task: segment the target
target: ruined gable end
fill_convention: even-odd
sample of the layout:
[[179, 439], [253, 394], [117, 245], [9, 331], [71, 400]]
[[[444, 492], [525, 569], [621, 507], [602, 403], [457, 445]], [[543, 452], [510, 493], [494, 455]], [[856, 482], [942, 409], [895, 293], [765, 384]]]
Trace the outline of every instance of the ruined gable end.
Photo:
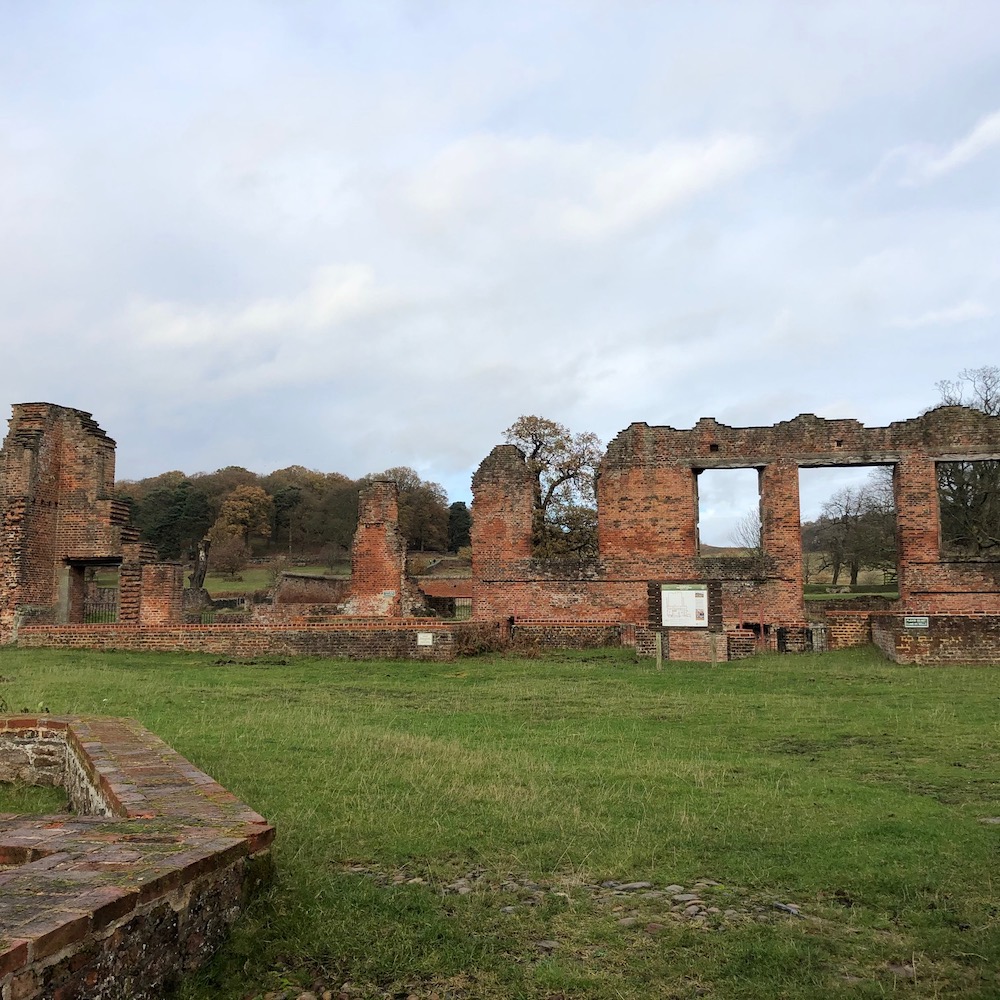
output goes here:
[[83, 622], [89, 569], [119, 573], [114, 612], [118, 621], [141, 621], [145, 609], [159, 621], [180, 620], [183, 576], [177, 564], [164, 564], [161, 572], [145, 576], [148, 586], [144, 591], [144, 566], [157, 562], [156, 552], [141, 542], [138, 532], [130, 523], [127, 505], [114, 498], [115, 444], [88, 412], [49, 403], [15, 404], [0, 457], [0, 642], [11, 642], [21, 621], [60, 623]]

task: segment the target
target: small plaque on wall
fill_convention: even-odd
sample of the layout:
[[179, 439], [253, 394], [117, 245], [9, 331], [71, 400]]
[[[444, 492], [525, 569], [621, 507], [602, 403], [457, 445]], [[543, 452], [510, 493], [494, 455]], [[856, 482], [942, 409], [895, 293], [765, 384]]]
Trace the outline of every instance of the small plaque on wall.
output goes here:
[[903, 623], [904, 628], [913, 629], [929, 629], [929, 616], [904, 616]]
[[417, 632], [417, 646], [433, 646], [433, 633], [429, 632]]

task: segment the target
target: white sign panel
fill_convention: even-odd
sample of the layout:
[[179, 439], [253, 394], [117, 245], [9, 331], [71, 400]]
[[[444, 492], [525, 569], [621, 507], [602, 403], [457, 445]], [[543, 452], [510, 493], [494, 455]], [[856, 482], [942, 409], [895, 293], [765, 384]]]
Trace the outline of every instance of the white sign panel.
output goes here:
[[416, 642], [417, 646], [433, 646], [433, 633], [429, 632], [418, 632]]
[[904, 628], [921, 629], [929, 629], [929, 616], [904, 616], [903, 622]]
[[661, 584], [661, 620], [664, 627], [708, 627], [708, 590], [704, 584]]

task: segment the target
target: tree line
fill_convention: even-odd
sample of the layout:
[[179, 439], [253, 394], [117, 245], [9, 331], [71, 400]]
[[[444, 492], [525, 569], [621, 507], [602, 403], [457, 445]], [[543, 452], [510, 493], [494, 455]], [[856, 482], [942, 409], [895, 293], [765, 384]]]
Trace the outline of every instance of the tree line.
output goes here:
[[412, 550], [455, 551], [469, 544], [470, 516], [463, 501], [449, 505], [446, 493], [437, 483], [423, 480], [411, 467], [395, 467], [354, 480], [338, 473], [323, 473], [294, 465], [262, 476], [239, 466], [229, 466], [211, 473], [186, 474], [176, 470], [142, 480], [118, 482], [115, 492], [131, 508], [132, 522], [165, 559], [191, 559], [204, 538], [210, 539], [215, 567], [244, 555], [274, 556], [285, 554], [322, 558], [331, 563], [347, 557], [357, 523], [359, 490], [377, 480], [393, 480], [399, 488], [399, 527]]
[[[132, 509], [133, 521], [164, 558], [188, 558], [206, 536], [212, 541], [216, 564], [229, 553], [322, 555], [331, 562], [347, 557], [356, 525], [359, 490], [374, 481], [389, 479], [399, 487], [399, 526], [411, 550], [456, 552], [470, 543], [471, 515], [464, 502], [451, 503], [440, 485], [424, 480], [410, 467], [396, 467], [355, 480], [294, 465], [262, 476], [235, 465], [213, 472], [189, 476], [177, 470], [139, 481], [118, 483], [118, 494]], [[596, 477], [604, 446], [593, 432], [573, 432], [555, 420], [523, 415], [503, 433], [505, 440], [523, 451], [533, 486], [532, 538], [534, 555], [543, 560], [589, 560], [597, 555]], [[855, 585], [862, 570], [882, 570], [890, 579], [896, 567], [895, 513], [891, 468], [875, 468], [864, 485], [839, 489], [824, 503], [819, 517], [802, 525], [804, 552], [821, 554], [821, 568], [830, 570], [834, 584], [846, 573]], [[958, 559], [996, 558], [1000, 553], [1000, 460], [937, 463], [943, 557]], [[988, 366], [963, 370], [956, 379], [937, 382], [942, 404], [964, 404], [991, 415], [1000, 415], [1000, 367]], [[755, 511], [742, 521], [733, 542], [747, 551], [759, 551], [760, 521]]]

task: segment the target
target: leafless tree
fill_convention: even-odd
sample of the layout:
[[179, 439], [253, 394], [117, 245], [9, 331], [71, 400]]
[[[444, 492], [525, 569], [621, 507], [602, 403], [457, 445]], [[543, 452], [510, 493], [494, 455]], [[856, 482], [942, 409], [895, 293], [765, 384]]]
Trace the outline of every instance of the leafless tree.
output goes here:
[[890, 468], [873, 470], [866, 484], [853, 487], [844, 487], [837, 491], [823, 504], [821, 516], [815, 521], [803, 525], [804, 549], [822, 554], [821, 568], [831, 570], [833, 585], [837, 584], [844, 568], [849, 572], [851, 585], [856, 586], [861, 569], [878, 569], [888, 576], [895, 572], [896, 557], [895, 540], [895, 515]]
[[747, 512], [738, 520], [731, 533], [730, 540], [735, 547], [742, 549], [745, 555], [760, 555], [762, 551], [762, 528], [759, 510], [754, 509]]

